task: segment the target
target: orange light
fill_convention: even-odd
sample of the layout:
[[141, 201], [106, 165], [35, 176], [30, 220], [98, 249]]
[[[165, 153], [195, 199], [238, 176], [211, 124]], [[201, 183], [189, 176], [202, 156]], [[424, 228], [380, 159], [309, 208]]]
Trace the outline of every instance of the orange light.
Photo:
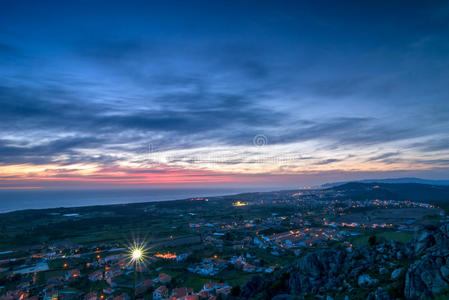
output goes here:
[[166, 259], [173, 259], [177, 258], [177, 257], [176, 253], [172, 253], [168, 252], [169, 253], [158, 253], [154, 255], [156, 257]]

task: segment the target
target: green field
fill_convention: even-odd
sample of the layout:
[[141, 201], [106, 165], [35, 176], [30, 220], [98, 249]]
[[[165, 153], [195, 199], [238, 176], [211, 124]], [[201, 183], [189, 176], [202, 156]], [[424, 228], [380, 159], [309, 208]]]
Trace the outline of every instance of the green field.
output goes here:
[[[378, 239], [395, 240], [404, 243], [408, 242], [409, 240], [413, 238], [414, 234], [410, 232], [405, 232], [387, 231], [383, 231], [385, 232], [373, 233]], [[352, 241], [353, 246], [358, 246], [368, 244], [368, 240], [371, 235], [371, 234], [356, 238]]]

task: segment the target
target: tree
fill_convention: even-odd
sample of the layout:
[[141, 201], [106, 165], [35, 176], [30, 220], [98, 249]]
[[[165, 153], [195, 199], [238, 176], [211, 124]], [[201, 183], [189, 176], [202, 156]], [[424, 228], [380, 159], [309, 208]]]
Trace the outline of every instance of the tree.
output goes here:
[[375, 245], [377, 240], [376, 235], [373, 235], [369, 237], [368, 241], [370, 246], [374, 246]]
[[239, 285], [235, 286], [233, 286], [231, 290], [231, 295], [235, 296], [236, 297], [240, 295], [241, 289]]

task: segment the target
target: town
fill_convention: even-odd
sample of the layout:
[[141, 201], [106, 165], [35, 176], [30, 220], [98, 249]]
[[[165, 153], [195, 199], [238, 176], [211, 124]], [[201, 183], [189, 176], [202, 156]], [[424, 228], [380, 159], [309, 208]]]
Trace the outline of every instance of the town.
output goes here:
[[[4, 233], [1, 237], [0, 268], [0, 299], [221, 299], [229, 295], [239, 296], [242, 285], [256, 274], [272, 274], [305, 255], [318, 249], [341, 248], [349, 252], [373, 236], [390, 240], [408, 241], [426, 222], [448, 222], [445, 210], [434, 203], [392, 199], [356, 199], [337, 189], [307, 190], [246, 194], [225, 197], [195, 198], [177, 201], [88, 208], [53, 209], [45, 212], [40, 220], [33, 215], [32, 228], [23, 228], [8, 221], [30, 217], [31, 212], [4, 214], [1, 225]], [[137, 248], [143, 253], [139, 263], [133, 263], [131, 252]], [[19, 236], [30, 234], [36, 236], [32, 244], [23, 243]], [[378, 185], [370, 185], [368, 190], [377, 191]], [[9, 237], [6, 232], [16, 232]]]
[[0, 300], [362, 300], [449, 300], [449, 1], [340, 1], [244, 0], [236, 1], [136, 0], [54, 0], [36, 1], [0, 0]]

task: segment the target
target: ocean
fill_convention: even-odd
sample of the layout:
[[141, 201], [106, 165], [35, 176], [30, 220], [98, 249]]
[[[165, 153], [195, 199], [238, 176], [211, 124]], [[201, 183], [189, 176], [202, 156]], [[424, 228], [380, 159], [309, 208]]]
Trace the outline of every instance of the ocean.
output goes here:
[[196, 197], [201, 197], [227, 195], [248, 192], [262, 191], [265, 189], [240, 189], [236, 188], [218, 189], [192, 189], [125, 189], [93, 190], [40, 190], [36, 189], [28, 190], [0, 190], [0, 213], [8, 212], [27, 209], [39, 209], [65, 207], [73, 207], [99, 205], [134, 203], [174, 200]]

